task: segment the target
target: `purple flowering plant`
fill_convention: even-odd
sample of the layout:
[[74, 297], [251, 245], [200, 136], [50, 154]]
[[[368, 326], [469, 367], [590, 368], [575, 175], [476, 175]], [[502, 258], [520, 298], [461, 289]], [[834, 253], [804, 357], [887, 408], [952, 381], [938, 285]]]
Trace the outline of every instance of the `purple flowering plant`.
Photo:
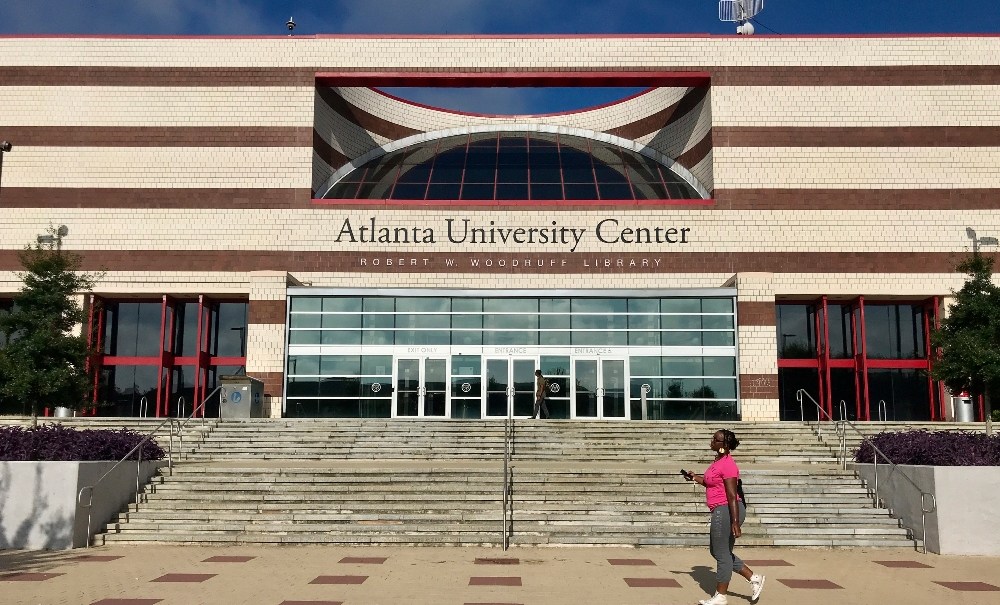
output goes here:
[[[941, 466], [1000, 466], [1000, 434], [989, 436], [983, 433], [960, 431], [929, 431], [924, 429], [893, 432], [883, 432], [866, 439], [855, 452], [854, 461], [860, 463], [873, 463], [875, 454], [872, 443], [895, 464]], [[879, 463], [887, 462], [880, 455]]]
[[[34, 428], [15, 426], [0, 426], [0, 461], [116, 461], [121, 459], [145, 437], [141, 433], [128, 429], [89, 429], [79, 430], [58, 424], [44, 424]], [[145, 443], [141, 449], [143, 460], [159, 460], [165, 458], [165, 452], [153, 439]], [[139, 452], [135, 451], [129, 459], [137, 460]]]

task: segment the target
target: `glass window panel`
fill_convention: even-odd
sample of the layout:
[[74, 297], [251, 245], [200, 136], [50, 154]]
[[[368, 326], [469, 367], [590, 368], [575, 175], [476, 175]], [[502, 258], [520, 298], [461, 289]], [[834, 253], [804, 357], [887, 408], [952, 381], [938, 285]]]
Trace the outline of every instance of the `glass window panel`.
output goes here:
[[485, 330], [537, 330], [539, 327], [539, 317], [534, 314], [489, 314], [484, 317], [483, 326]]
[[198, 303], [194, 302], [186, 302], [177, 305], [177, 318], [175, 326], [176, 332], [174, 347], [174, 352], [181, 356], [193, 356], [197, 354], [198, 350], [197, 332], [198, 322]]
[[294, 313], [290, 315], [290, 328], [318, 328], [322, 327], [323, 315], [318, 313], [309, 313], [305, 314], [299, 313]]
[[362, 331], [362, 344], [371, 345], [389, 345], [394, 344], [394, 331], [390, 329], [385, 330], [380, 330]]
[[701, 310], [705, 313], [733, 313], [733, 300], [729, 298], [708, 298], [701, 300]]
[[645, 377], [661, 375], [661, 358], [656, 356], [631, 356], [629, 360], [630, 373], [634, 376], [641, 376]]
[[319, 395], [333, 397], [357, 397], [361, 395], [360, 386], [360, 379], [357, 377], [332, 377], [321, 379]]
[[288, 382], [288, 386], [287, 397], [314, 397], [319, 395], [319, 382], [317, 378], [309, 378], [290, 378]]
[[496, 190], [496, 199], [501, 200], [525, 200], [529, 199], [528, 185], [525, 183], [520, 184], [498, 184]]
[[573, 315], [571, 321], [574, 330], [580, 329], [584, 330], [588, 329], [607, 330], [619, 330], [624, 332], [627, 328], [627, 316], [605, 315]]
[[[539, 307], [539, 311], [542, 313], [555, 314], [553, 313], [565, 314], [570, 313], [571, 305], [570, 299], [566, 298], [560, 298], [558, 299], [541, 299], [538, 301]], [[568, 327], [568, 322], [565, 326]]]
[[495, 191], [495, 186], [491, 183], [470, 183], [466, 182], [461, 190], [460, 199], [467, 200], [490, 200], [494, 199]]
[[591, 200], [598, 199], [596, 187], [594, 184], [567, 184], [564, 186], [565, 192], [565, 198], [569, 200]]
[[452, 328], [457, 329], [482, 329], [483, 325], [483, 315], [453, 315], [451, 319]]
[[627, 308], [630, 313], [660, 313], [660, 303], [659, 299], [627, 299]]
[[564, 199], [561, 184], [553, 184], [532, 182], [530, 185], [530, 197], [534, 200], [559, 200]]
[[661, 318], [661, 324], [663, 329], [698, 329], [702, 327], [701, 315], [663, 315]]
[[246, 352], [247, 309], [248, 305], [245, 301], [237, 303], [219, 303], [216, 327], [216, 344], [214, 348], [218, 356], [231, 357], [244, 357]]
[[701, 318], [702, 327], [705, 329], [732, 329], [734, 326], [734, 316], [730, 315], [702, 315]]
[[571, 332], [567, 330], [568, 331], [542, 331], [539, 335], [539, 344], [547, 346], [569, 346], [571, 343]]
[[322, 327], [327, 328], [358, 328], [362, 327], [362, 321], [363, 315], [359, 313], [346, 313], [330, 314], [326, 313], [322, 315]]
[[497, 170], [496, 180], [500, 183], [526, 183], [528, 180], [528, 171], [526, 163], [525, 165], [500, 165]]
[[359, 187], [359, 183], [355, 182], [346, 182], [342, 181], [334, 185], [326, 196], [327, 199], [354, 199], [358, 197]]
[[663, 313], [701, 313], [701, 303], [700, 299], [682, 298], [671, 298], [661, 300], [661, 309]]
[[358, 345], [362, 344], [361, 330], [325, 330], [321, 332], [320, 344], [325, 345]]
[[325, 375], [356, 375], [361, 373], [361, 356], [357, 355], [325, 355], [321, 357], [320, 368], [320, 374]]
[[819, 381], [818, 370], [811, 368], [778, 368], [778, 380], [780, 415], [780, 420], [787, 421], [816, 420], [818, 412], [815, 406], [800, 406], [796, 398], [796, 394], [799, 389], [805, 389], [814, 399], [819, 400], [819, 393], [818, 389]]
[[614, 165], [614, 166], [603, 163], [595, 162], [593, 167], [598, 184], [602, 185], [606, 184], [610, 185], [615, 184], [627, 184], [627, 179], [625, 175], [624, 170], [621, 166]]
[[294, 355], [289, 358], [288, 372], [293, 375], [308, 375], [319, 374], [320, 362], [320, 356], [310, 355]]
[[561, 171], [558, 166], [538, 166], [532, 165], [530, 172], [530, 179], [532, 183], [560, 183], [562, 179]]
[[589, 160], [584, 164], [582, 163], [578, 165], [563, 166], [563, 178], [566, 183], [581, 183], [594, 184], [595, 179], [592, 167]]
[[366, 328], [381, 329], [390, 329], [394, 327], [394, 315], [388, 314], [364, 314], [362, 327]]
[[656, 181], [633, 180], [632, 185], [636, 199], [669, 199], [666, 189], [662, 184]]
[[306, 297], [296, 296], [291, 298], [290, 309], [292, 313], [299, 312], [318, 312], [322, 310], [322, 298], [316, 297]]
[[487, 330], [483, 332], [483, 344], [493, 346], [538, 345], [538, 334], [537, 330], [529, 330], [495, 331]]
[[391, 312], [395, 310], [395, 298], [368, 297], [363, 299], [363, 310], [368, 313], [375, 312]]
[[401, 313], [450, 312], [451, 299], [447, 298], [427, 297], [413, 297], [409, 298], [396, 298], [396, 310]]
[[457, 182], [450, 183], [433, 183], [429, 186], [427, 195], [428, 199], [440, 200], [455, 199], [459, 199], [461, 188], [461, 184]]
[[703, 346], [735, 346], [735, 341], [733, 332], [709, 332], [707, 331], [702, 333], [702, 342]]
[[705, 378], [701, 393], [701, 397], [713, 399], [732, 399], [736, 398], [736, 380], [727, 378]]
[[632, 346], [661, 346], [661, 334], [657, 331], [636, 331], [631, 329], [628, 333], [628, 343]]
[[456, 298], [452, 300], [452, 309], [454, 313], [459, 313], [482, 312], [483, 308], [483, 300], [476, 298]]
[[631, 330], [660, 330], [660, 316], [656, 315], [628, 315], [628, 328]]
[[534, 298], [497, 298], [493, 299], [484, 299], [484, 313], [529, 313], [534, 314], [538, 312], [539, 300]]
[[571, 305], [573, 313], [627, 313], [627, 299], [613, 299], [583, 298], [581, 299], [573, 299]]
[[833, 359], [847, 359], [853, 357], [853, 342], [851, 336], [851, 316], [850, 307], [845, 305], [831, 305], [827, 307], [829, 330], [830, 354]]
[[688, 183], [668, 182], [667, 187], [668, 194], [670, 199], [698, 199], [701, 197]]
[[454, 376], [478, 376], [481, 374], [482, 358], [476, 355], [452, 355], [452, 367], [451, 371]]
[[572, 346], [627, 346], [627, 333], [623, 331], [621, 332], [608, 332], [596, 331], [592, 332], [578, 331], [573, 331], [571, 334]]
[[492, 184], [495, 181], [496, 171], [492, 164], [482, 165], [469, 165], [465, 171], [464, 179], [465, 183], [488, 183]]
[[398, 176], [398, 182], [408, 184], [423, 184], [427, 182], [431, 174], [431, 169], [430, 165], [424, 164], [419, 165], [404, 165]]
[[628, 200], [633, 199], [632, 191], [627, 183], [613, 183], [601, 182], [599, 184], [600, 198], [606, 200]]
[[662, 346], [702, 346], [701, 332], [690, 331], [673, 331], [661, 333]]
[[431, 183], [460, 183], [463, 177], [464, 169], [462, 165], [452, 166], [438, 166], [436, 165], [431, 175]]
[[298, 345], [313, 345], [320, 344], [321, 336], [321, 332], [317, 330], [289, 330], [289, 344]]
[[734, 357], [721, 357], [707, 356], [703, 358], [704, 366], [704, 375], [709, 376], [736, 376], [736, 361]]
[[409, 184], [397, 183], [392, 192], [392, 199], [424, 199], [426, 191], [426, 185], [420, 184]]
[[386, 355], [365, 355], [361, 357], [361, 373], [367, 375], [376, 375], [387, 376], [391, 375], [392, 356]]
[[703, 362], [701, 357], [664, 357], [662, 360], [662, 375], [669, 376], [699, 376], [703, 375]]
[[777, 318], [777, 344], [780, 358], [797, 359], [815, 358], [817, 354], [817, 346], [815, 338], [815, 308], [810, 305], [788, 304], [780, 304], [776, 306]]

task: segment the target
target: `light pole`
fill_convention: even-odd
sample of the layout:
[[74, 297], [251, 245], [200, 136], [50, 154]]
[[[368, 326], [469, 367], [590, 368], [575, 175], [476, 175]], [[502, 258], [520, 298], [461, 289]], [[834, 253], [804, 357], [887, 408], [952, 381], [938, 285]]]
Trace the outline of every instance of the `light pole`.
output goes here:
[[2, 174], [3, 160], [4, 154], [11, 151], [13, 145], [8, 141], [4, 140], [0, 142], [0, 190], [2, 190]]
[[52, 245], [54, 244], [57, 250], [61, 250], [62, 240], [68, 233], [68, 227], [65, 225], [61, 225], [55, 230], [50, 229], [49, 233], [43, 234], [39, 234], [36, 238], [37, 243], [41, 245]]

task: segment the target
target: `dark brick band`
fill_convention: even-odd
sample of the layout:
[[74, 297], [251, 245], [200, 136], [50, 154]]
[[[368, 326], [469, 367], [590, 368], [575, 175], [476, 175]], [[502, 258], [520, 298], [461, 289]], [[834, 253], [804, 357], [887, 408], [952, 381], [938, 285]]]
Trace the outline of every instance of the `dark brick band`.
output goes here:
[[[78, 252], [82, 257], [82, 270], [149, 271], [222, 271], [241, 272], [258, 271], [382, 273], [439, 273], [512, 274], [610, 274], [721, 273], [730, 275], [742, 272], [806, 273], [868, 273], [872, 274], [951, 273], [967, 255], [959, 252], [934, 253], [930, 252], [838, 252], [646, 253], [485, 253], [314, 251], [213, 250], [92, 250]], [[0, 250], [0, 270], [16, 271], [22, 268], [17, 258], [18, 250]], [[1000, 261], [1000, 253], [991, 252], [984, 255]]]
[[1000, 188], [994, 189], [715, 189], [714, 194], [716, 209], [735, 210], [937, 210], [994, 209], [1000, 208]]
[[992, 126], [962, 127], [958, 126], [884, 127], [749, 127], [715, 126], [713, 130], [713, 145], [720, 147], [929, 147], [971, 147], [1000, 145], [1000, 127]]
[[25, 146], [70, 146], [119, 147], [304, 147], [312, 144], [312, 127], [265, 127], [259, 126], [237, 127], [214, 126], [206, 127], [145, 127], [49, 126], [26, 127], [22, 126], [0, 126], [6, 138]]
[[768, 326], [776, 326], [776, 317], [775, 306], [773, 302], [748, 301], [738, 301], [737, 305], [738, 321], [739, 325]]
[[248, 324], [284, 324], [286, 319], [286, 308], [284, 300], [250, 300], [248, 307]]
[[739, 377], [740, 391], [740, 397], [744, 399], [773, 399], [778, 398], [778, 378], [777, 374], [741, 374]]

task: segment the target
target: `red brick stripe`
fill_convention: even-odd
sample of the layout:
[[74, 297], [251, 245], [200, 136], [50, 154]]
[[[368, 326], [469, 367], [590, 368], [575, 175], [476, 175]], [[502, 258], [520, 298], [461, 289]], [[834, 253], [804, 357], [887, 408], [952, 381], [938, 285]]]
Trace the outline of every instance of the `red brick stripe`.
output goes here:
[[773, 302], [747, 301], [738, 301], [737, 306], [739, 325], [768, 326], [776, 326], [776, 321], [775, 306]]
[[713, 143], [712, 134], [710, 131], [706, 136], [699, 141], [692, 147], [688, 149], [675, 159], [678, 163], [686, 168], [691, 169], [707, 157], [713, 148]]
[[21, 146], [83, 146], [106, 147], [301, 147], [310, 145], [312, 128], [307, 127], [227, 127], [221, 126], [199, 127], [123, 127], [85, 126], [32, 127], [16, 126], [0, 126], [6, 137]]
[[715, 208], [730, 210], [938, 210], [1000, 209], [1000, 188], [994, 189], [765, 189], [718, 189], [714, 190]]
[[261, 380], [264, 384], [264, 392], [266, 396], [279, 397], [283, 395], [284, 375], [282, 372], [251, 372], [246, 373], [252, 377]]
[[[323, 66], [299, 68], [271, 67], [151, 67], [84, 66], [0, 66], [0, 81], [6, 86], [241, 86], [253, 87], [276, 86], [310, 86], [315, 84], [316, 74], [330, 69]], [[677, 72], [708, 72], [713, 86], [931, 86], [993, 85], [1000, 80], [1000, 66], [994, 65], [811, 66], [693, 66], [671, 69]], [[634, 71], [663, 71], [659, 66], [636, 67], [601, 66], [597, 67], [561, 68], [543, 66], [535, 68], [490, 68], [490, 71], [524, 73], [553, 72]], [[386, 67], [377, 73], [428, 73], [454, 71], [448, 68], [414, 69], [410, 67]], [[372, 72], [370, 67], [338, 68], [338, 72]]]
[[[77, 250], [83, 258], [81, 270], [146, 271], [271, 271], [394, 273], [402, 271], [418, 273], [537, 274], [589, 273], [594, 274], [734, 273], [743, 272], [807, 273], [951, 273], [966, 254], [959, 252], [838, 252], [642, 253], [488, 253], [315, 251], [205, 250]], [[0, 270], [21, 271], [16, 250], [0, 250]], [[983, 255], [1000, 261], [1000, 253], [991, 252]], [[534, 264], [529, 268], [523, 265], [529, 261]], [[474, 266], [471, 260], [478, 260], [479, 266]], [[454, 259], [453, 267], [445, 262]]]
[[778, 397], [778, 378], [776, 374], [741, 374], [739, 377], [740, 393], [741, 398], [748, 399], [773, 399]]
[[286, 308], [284, 300], [250, 300], [248, 311], [248, 324], [284, 324], [286, 317]]
[[720, 147], [936, 147], [971, 147], [1000, 145], [1000, 127], [994, 126], [963, 127], [959, 126], [863, 127], [742, 127], [725, 126], [713, 128], [713, 143]]
[[337, 169], [351, 160], [349, 157], [333, 148], [320, 134], [314, 130], [313, 133], [313, 150], [324, 162], [333, 169]]
[[314, 85], [316, 69], [301, 68], [245, 67], [130, 67], [108, 66], [0, 66], [0, 82], [5, 86], [132, 86], [155, 87], [254, 87], [309, 86]]
[[196, 208], [230, 209], [259, 209], [314, 208], [311, 191], [307, 189], [270, 189], [203, 188], [175, 189], [103, 188], [5, 187], [0, 190], [0, 206], [11, 208], [17, 207], [28, 208], [164, 208], [173, 209]]

